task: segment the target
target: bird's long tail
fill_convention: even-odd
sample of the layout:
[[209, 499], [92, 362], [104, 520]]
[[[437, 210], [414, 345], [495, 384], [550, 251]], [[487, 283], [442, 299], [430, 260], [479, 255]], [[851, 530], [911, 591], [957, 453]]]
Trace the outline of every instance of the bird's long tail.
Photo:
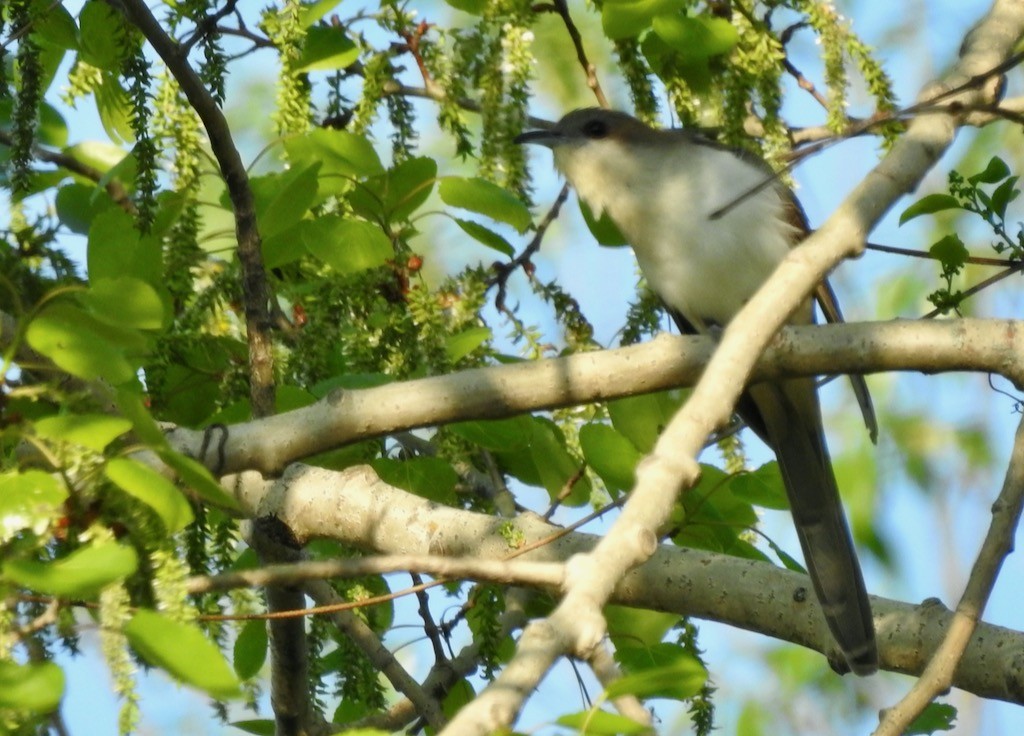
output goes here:
[[869, 675], [878, 669], [878, 656], [871, 610], [860, 567], [842, 506], [824, 439], [817, 395], [813, 379], [796, 379], [783, 382], [751, 386], [739, 409], [744, 418], [776, 452], [808, 571], [829, 627], [852, 671], [859, 675]]

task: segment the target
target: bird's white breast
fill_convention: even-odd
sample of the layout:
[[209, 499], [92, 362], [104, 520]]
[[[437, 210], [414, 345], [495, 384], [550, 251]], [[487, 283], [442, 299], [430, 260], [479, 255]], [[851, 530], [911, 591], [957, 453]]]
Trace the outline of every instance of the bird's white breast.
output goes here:
[[718, 219], [711, 219], [711, 214], [764, 181], [768, 173], [724, 150], [694, 143], [680, 136], [679, 143], [626, 145], [610, 138], [555, 150], [555, 163], [596, 214], [606, 211], [633, 247], [647, 281], [662, 300], [694, 324], [709, 323], [725, 325], [765, 281], [790, 249], [795, 230], [784, 219], [784, 201], [775, 185], [746, 198]]

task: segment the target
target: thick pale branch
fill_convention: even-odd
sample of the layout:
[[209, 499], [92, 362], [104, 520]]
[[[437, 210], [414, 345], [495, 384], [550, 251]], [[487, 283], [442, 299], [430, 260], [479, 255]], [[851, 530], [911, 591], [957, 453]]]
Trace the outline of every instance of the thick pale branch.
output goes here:
[[[490, 580], [485, 561], [505, 561], [521, 546], [552, 540], [517, 558], [507, 571], [529, 571], [519, 583], [535, 588], [539, 577], [525, 563], [562, 566], [575, 556], [593, 549], [601, 537], [579, 532], [567, 533], [530, 513], [511, 521], [435, 504], [384, 483], [366, 466], [338, 472], [294, 464], [284, 477], [274, 482], [249, 471], [234, 478], [235, 492], [248, 515], [277, 517], [304, 542], [317, 538], [334, 539], [378, 554], [426, 557], [420, 569], [427, 567], [431, 557], [440, 554], [454, 558], [453, 565], [474, 579]], [[610, 602], [713, 620], [811, 648], [833, 658], [839, 655], [805, 576], [766, 563], [660, 544], [646, 563], [630, 571], [617, 583]], [[953, 622], [953, 614], [935, 599], [916, 605], [872, 596], [882, 668], [907, 674], [921, 674]], [[1024, 633], [982, 623], [977, 627], [953, 680], [955, 686], [983, 697], [1024, 704], [1024, 674], [1017, 661], [1017, 653], [1024, 650]], [[542, 589], [557, 593], [557, 587], [541, 584]], [[513, 524], [516, 535], [507, 534], [508, 523]], [[522, 541], [518, 547], [510, 544], [512, 536]]]
[[[204, 432], [180, 428], [168, 436], [175, 448], [201, 460], [217, 473], [255, 469], [268, 474], [278, 473], [290, 462], [352, 442], [408, 429], [474, 419], [497, 419], [524, 413], [691, 385], [699, 378], [715, 346], [710, 338], [661, 335], [650, 343], [612, 350], [579, 354], [556, 359], [472, 370], [358, 390], [336, 391], [314, 405], [268, 418], [230, 427], [221, 453], [217, 442], [204, 442]], [[901, 321], [784, 329], [759, 363], [753, 378], [908, 370], [926, 372], [977, 371], [1002, 375], [1018, 386], [1024, 386], [1024, 330], [1020, 322], [1001, 320], [953, 320], [945, 321]]]

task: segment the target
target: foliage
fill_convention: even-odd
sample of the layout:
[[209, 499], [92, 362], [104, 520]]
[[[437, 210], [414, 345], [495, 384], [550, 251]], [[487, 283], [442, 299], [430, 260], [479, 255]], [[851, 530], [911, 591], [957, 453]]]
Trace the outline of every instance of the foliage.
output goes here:
[[[982, 171], [966, 177], [954, 170], [949, 173], [948, 182], [949, 194], [928, 194], [906, 209], [900, 217], [900, 225], [921, 216], [947, 210], [957, 210], [976, 215], [989, 227], [996, 238], [989, 245], [996, 255], [1006, 256], [1009, 263], [1020, 261], [1024, 253], [1024, 227], [1018, 227], [1017, 235], [1009, 235], [1007, 219], [1007, 207], [1021, 194], [1017, 184], [1019, 177], [1011, 174], [1009, 166], [1000, 157], [993, 157]], [[939, 314], [957, 310], [968, 294], [953, 287], [954, 279], [961, 273], [969, 258], [969, 251], [957, 233], [951, 233], [943, 236], [930, 247], [929, 251], [939, 263], [944, 286], [927, 295]], [[991, 193], [986, 191], [986, 187], [993, 187]]]

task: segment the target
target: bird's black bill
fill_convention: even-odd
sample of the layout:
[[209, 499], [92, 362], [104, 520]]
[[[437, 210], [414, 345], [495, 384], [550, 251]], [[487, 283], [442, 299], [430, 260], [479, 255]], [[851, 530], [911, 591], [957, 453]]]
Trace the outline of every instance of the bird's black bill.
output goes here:
[[517, 144], [534, 144], [550, 146], [559, 139], [559, 135], [553, 131], [543, 130], [535, 130], [533, 131], [526, 131], [515, 137], [513, 142]]

